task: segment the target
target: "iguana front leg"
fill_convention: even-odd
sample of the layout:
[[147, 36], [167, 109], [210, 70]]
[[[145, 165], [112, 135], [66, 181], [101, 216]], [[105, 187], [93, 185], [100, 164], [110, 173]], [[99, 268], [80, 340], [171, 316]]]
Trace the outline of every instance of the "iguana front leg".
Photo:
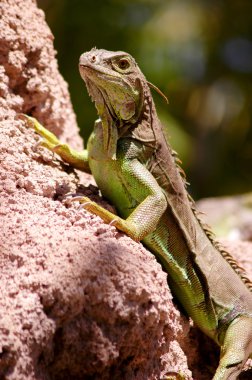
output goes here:
[[134, 240], [138, 241], [142, 240], [150, 233], [154, 231], [160, 219], [167, 207], [167, 201], [164, 193], [151, 173], [136, 159], [119, 158], [120, 162], [117, 167], [117, 173], [120, 181], [127, 184], [127, 188], [128, 196], [138, 204], [136, 207], [130, 206], [132, 211], [128, 217], [124, 219], [108, 211], [97, 204], [84, 197], [73, 198], [73, 201], [80, 201], [85, 209], [99, 216], [107, 223], [111, 224], [128, 235]]
[[35, 118], [22, 114], [18, 115], [18, 117], [25, 121], [26, 125], [35, 130], [43, 139], [40, 143], [40, 145], [45, 147], [51, 151], [58, 154], [64, 161], [68, 163], [75, 168], [83, 171], [89, 173], [91, 173], [88, 162], [88, 153], [86, 149], [80, 152], [73, 149], [67, 144], [62, 143], [56, 136], [40, 124]]

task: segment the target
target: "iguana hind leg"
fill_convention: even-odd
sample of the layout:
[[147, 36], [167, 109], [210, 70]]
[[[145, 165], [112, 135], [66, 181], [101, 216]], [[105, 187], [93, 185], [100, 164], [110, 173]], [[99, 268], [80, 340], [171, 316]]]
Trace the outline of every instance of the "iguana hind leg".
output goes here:
[[62, 143], [55, 135], [40, 124], [35, 118], [22, 114], [18, 116], [31, 128], [35, 130], [43, 139], [40, 144], [40, 145], [45, 147], [51, 151], [58, 154], [64, 161], [68, 163], [75, 168], [90, 173], [88, 162], [88, 155], [87, 150], [80, 151], [80, 152], [73, 149], [67, 144]]
[[252, 317], [244, 316], [239, 316], [231, 323], [226, 332], [223, 344], [221, 348], [221, 355], [220, 362], [214, 377], [213, 380], [236, 380], [240, 372], [246, 361], [252, 353]]

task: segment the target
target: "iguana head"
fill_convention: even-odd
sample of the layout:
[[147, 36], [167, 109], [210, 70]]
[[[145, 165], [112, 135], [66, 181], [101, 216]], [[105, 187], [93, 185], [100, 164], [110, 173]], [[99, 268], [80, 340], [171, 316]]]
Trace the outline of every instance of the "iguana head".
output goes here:
[[135, 123], [141, 112], [143, 101], [143, 96], [141, 86], [141, 79], [143, 75], [132, 56], [124, 52], [113, 52], [101, 49], [94, 49], [81, 55], [79, 63], [80, 74], [85, 82], [89, 93], [95, 104], [99, 115], [102, 120], [104, 140], [104, 148], [108, 151], [112, 151], [115, 155], [116, 144], [118, 133], [118, 128]]
[[124, 121], [129, 121], [133, 118], [135, 122], [136, 116], [139, 112], [138, 108], [141, 95], [140, 92], [139, 78], [142, 74], [132, 56], [124, 52], [112, 52], [101, 49], [92, 49], [92, 50], [81, 55], [79, 63], [80, 74], [85, 81], [91, 97], [95, 102], [98, 109], [98, 113], [100, 113], [99, 104], [104, 103], [108, 108], [108, 110], [113, 118]]

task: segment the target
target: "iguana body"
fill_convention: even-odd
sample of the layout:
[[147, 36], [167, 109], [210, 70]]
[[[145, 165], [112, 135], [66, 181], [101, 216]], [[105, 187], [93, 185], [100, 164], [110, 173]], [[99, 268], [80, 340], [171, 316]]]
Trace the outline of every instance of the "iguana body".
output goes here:
[[85, 198], [80, 199], [85, 208], [96, 214], [136, 240], [141, 240], [151, 252], [156, 255], [169, 275], [169, 283], [174, 294], [199, 328], [221, 346], [221, 360], [213, 380], [236, 379], [245, 362], [252, 352], [252, 295], [249, 288], [251, 284], [242, 274], [238, 276], [239, 267], [230, 256], [222, 252], [212, 240], [209, 232], [202, 225], [198, 218], [191, 200], [188, 195], [173, 153], [164, 136], [155, 108], [147, 81], [131, 56], [123, 52], [111, 52], [104, 50], [93, 49], [80, 57], [80, 72], [94, 101], [100, 117], [88, 142], [87, 149], [81, 154], [60, 143], [57, 138], [31, 119], [34, 128], [45, 138], [43, 145], [55, 151], [74, 166], [87, 171], [91, 171], [102, 193], [118, 210], [118, 217]]

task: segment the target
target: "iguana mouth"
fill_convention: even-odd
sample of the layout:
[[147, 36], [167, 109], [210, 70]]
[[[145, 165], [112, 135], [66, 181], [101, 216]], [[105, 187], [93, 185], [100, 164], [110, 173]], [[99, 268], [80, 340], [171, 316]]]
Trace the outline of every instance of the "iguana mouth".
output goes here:
[[100, 66], [87, 63], [83, 64], [84, 63], [80, 63], [79, 65], [80, 73], [88, 76], [88, 72], [95, 73], [103, 74], [102, 75], [103, 80], [110, 81], [111, 79], [112, 78], [117, 81], [119, 82], [122, 81], [122, 77], [117, 73], [116, 72], [111, 70], [111, 71], [111, 73], [107, 72], [110, 71], [109, 69], [102, 69]]

